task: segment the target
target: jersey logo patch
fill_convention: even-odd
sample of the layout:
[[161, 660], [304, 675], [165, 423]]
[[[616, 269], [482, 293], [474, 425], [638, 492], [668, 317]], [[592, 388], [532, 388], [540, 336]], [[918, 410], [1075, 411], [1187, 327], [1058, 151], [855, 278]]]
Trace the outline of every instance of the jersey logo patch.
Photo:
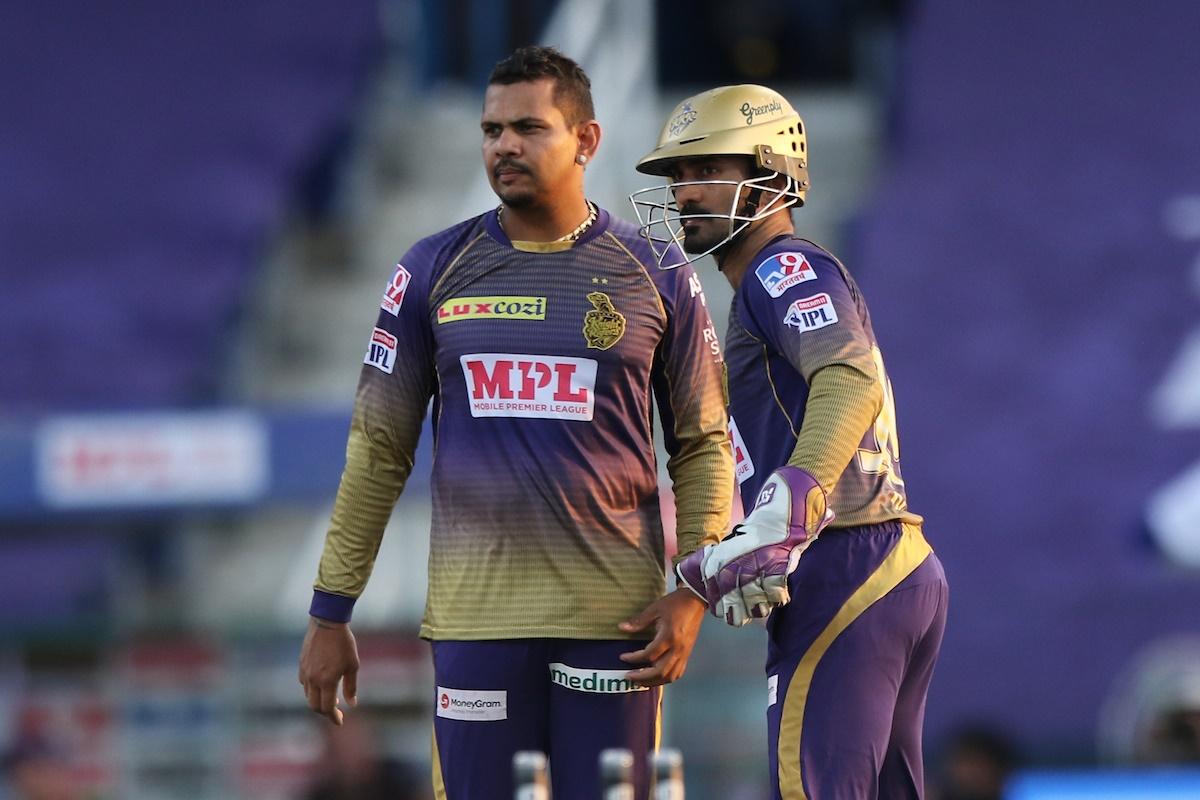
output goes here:
[[438, 717], [466, 721], [497, 721], [507, 719], [507, 692], [503, 690], [480, 691], [455, 689], [437, 686], [438, 697], [436, 713]]
[[387, 374], [392, 374], [397, 350], [397, 338], [381, 328], [374, 328], [364, 362]]
[[410, 272], [401, 264], [397, 264], [395, 273], [386, 287], [381, 302], [381, 308], [394, 316], [398, 316], [406, 292], [412, 277]]
[[783, 321], [786, 326], [795, 328], [801, 333], [818, 329], [835, 324], [839, 321], [835, 308], [829, 295], [824, 292], [816, 295], [793, 302], [786, 312]]
[[735, 477], [739, 485], [754, 475], [755, 469], [743, 439], [732, 416], [729, 416], [729, 429], [735, 464]]
[[594, 669], [576, 668], [559, 662], [549, 663], [551, 682], [568, 689], [583, 692], [607, 694], [618, 694], [647, 691], [650, 687], [635, 684], [626, 677], [628, 669]]
[[461, 355], [460, 360], [466, 384], [472, 417], [510, 417], [560, 419], [590, 421], [594, 412], [597, 362], [591, 359], [525, 354], [484, 353]]
[[607, 293], [593, 291], [587, 294], [586, 298], [593, 306], [593, 310], [586, 312], [584, 319], [583, 334], [589, 348], [603, 350], [609, 349], [621, 339], [625, 332], [626, 326], [625, 317], [615, 309]]
[[779, 297], [790, 288], [818, 277], [815, 271], [801, 252], [788, 252], [774, 255], [763, 262], [756, 268], [755, 273], [764, 288], [773, 299]]
[[527, 296], [489, 296], [485, 297], [461, 297], [448, 300], [439, 307], [437, 314], [438, 324], [473, 319], [501, 319], [544, 320], [546, 313], [546, 298]]

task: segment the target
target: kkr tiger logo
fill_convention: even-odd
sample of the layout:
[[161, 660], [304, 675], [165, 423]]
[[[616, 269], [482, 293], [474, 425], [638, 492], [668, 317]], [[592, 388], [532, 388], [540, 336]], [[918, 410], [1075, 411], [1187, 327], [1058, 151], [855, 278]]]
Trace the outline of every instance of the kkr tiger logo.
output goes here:
[[593, 310], [585, 312], [583, 332], [588, 348], [603, 350], [609, 349], [621, 339], [625, 332], [626, 326], [625, 317], [615, 309], [609, 296], [602, 292], [591, 292], [586, 295], [587, 300], [593, 305]]

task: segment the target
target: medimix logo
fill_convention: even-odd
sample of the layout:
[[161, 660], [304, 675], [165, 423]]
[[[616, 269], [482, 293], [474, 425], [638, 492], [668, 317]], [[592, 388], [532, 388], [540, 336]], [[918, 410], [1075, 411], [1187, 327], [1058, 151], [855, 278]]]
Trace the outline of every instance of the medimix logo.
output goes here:
[[616, 694], [646, 691], [649, 687], [637, 685], [626, 678], [626, 670], [579, 669], [558, 662], [549, 664], [552, 683], [577, 691], [595, 693]]
[[506, 691], [481, 691], [453, 689], [438, 686], [437, 716], [450, 719], [469, 721], [491, 721], [507, 719], [507, 706]]
[[556, 356], [494, 353], [464, 354], [460, 359], [468, 393], [471, 415], [475, 417], [515, 417], [559, 419], [590, 421], [594, 413], [597, 364], [596, 360]]

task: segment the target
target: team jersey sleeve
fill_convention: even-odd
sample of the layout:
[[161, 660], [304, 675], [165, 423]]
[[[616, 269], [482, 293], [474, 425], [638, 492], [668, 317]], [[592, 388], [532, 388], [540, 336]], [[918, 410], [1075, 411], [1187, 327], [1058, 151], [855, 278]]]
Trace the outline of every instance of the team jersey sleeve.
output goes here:
[[862, 302], [844, 278], [839, 264], [821, 252], [797, 251], [777, 253], [759, 263], [746, 280], [751, 281], [746, 293], [748, 311], [759, 334], [803, 376], [809, 387], [803, 422], [789, 464], [807, 470], [830, 494], [857, 449], [864, 433], [880, 411], [883, 395], [873, 352], [874, 345], [863, 324]]
[[823, 367], [833, 364], [843, 364], [874, 378], [875, 372], [871, 338], [864, 327], [859, 298], [842, 276], [841, 268], [832, 258], [820, 251], [811, 252], [797, 251], [777, 253], [762, 261], [742, 279], [748, 283], [744, 296], [749, 317], [747, 329], [782, 354], [810, 385], [814, 374]]
[[360, 595], [370, 576], [388, 519], [412, 469], [413, 460], [424, 416], [436, 383], [428, 307], [429, 282], [434, 254], [420, 243], [398, 264], [384, 291], [376, 324], [370, 334], [358, 383], [343, 472], [321, 558], [310, 614], [326, 619], [348, 622], [355, 599]]
[[688, 265], [667, 273], [670, 277], [659, 284], [668, 318], [667, 332], [657, 354], [652, 380], [662, 422], [675, 500], [678, 559], [705, 545], [719, 541], [728, 529], [734, 482], [724, 389], [724, 366], [718, 339], [708, 311], [700, 280]]

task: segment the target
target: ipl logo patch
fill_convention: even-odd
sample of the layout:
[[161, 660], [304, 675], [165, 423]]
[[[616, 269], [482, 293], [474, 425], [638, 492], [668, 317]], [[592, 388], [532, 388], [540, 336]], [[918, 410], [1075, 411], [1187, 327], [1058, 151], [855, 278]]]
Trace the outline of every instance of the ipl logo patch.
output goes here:
[[789, 308], [783, 320], [784, 325], [795, 329], [800, 333], [818, 329], [831, 325], [837, 324], [839, 320], [836, 310], [830, 297], [827, 293], [822, 293], [795, 301]]
[[397, 352], [397, 338], [381, 328], [376, 327], [373, 330], [367, 353], [364, 358], [364, 362], [387, 374], [392, 374]]
[[615, 309], [609, 296], [602, 292], [591, 292], [586, 295], [587, 300], [593, 305], [593, 310], [585, 312], [583, 332], [588, 348], [606, 350], [612, 347], [623, 337], [626, 327], [626, 318]]

